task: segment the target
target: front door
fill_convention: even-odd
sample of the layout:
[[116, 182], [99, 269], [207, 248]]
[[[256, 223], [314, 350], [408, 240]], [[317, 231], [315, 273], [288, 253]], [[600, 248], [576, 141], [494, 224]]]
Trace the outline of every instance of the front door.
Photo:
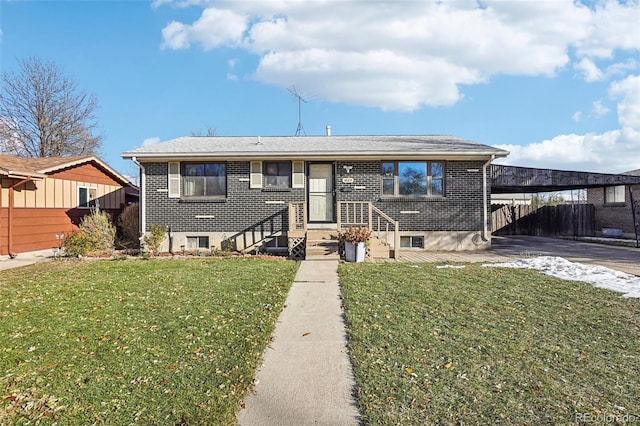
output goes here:
[[334, 222], [334, 208], [335, 204], [333, 163], [309, 163], [308, 168], [308, 177], [309, 181], [308, 190], [309, 222]]

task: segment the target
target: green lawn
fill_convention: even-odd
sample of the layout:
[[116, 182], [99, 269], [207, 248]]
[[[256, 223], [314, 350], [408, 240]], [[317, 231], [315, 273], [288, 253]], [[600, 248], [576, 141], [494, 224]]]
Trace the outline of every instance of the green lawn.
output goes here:
[[239, 404], [249, 388], [297, 269], [296, 262], [253, 259], [195, 259], [191, 260], [141, 260], [76, 262], [58, 261], [1, 272], [0, 277], [0, 424], [113, 424], [234, 424]]
[[357, 381], [359, 402], [365, 424], [499, 424], [518, 425], [602, 423], [617, 424], [640, 422], [640, 300], [623, 298], [618, 294], [582, 283], [562, 281], [533, 271], [483, 267], [468, 264], [464, 269], [437, 269], [435, 264], [365, 264], [342, 264], [339, 269], [347, 318], [349, 343]]

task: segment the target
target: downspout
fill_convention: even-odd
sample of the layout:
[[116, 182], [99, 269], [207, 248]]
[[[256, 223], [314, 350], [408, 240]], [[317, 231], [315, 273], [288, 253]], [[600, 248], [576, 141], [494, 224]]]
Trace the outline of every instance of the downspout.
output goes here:
[[484, 163], [482, 168], [483, 178], [483, 223], [482, 240], [485, 242], [489, 241], [488, 236], [489, 233], [487, 224], [488, 220], [488, 200], [487, 187], [488, 189], [487, 180], [487, 168], [490, 164], [495, 158], [495, 155], [492, 154], [489, 160]]
[[145, 185], [146, 177], [146, 171], [144, 166], [139, 162], [135, 156], [131, 158], [134, 163], [139, 167], [140, 171], [140, 204], [139, 208], [140, 222], [140, 227], [139, 231], [140, 239], [142, 239], [146, 230], [146, 215], [145, 217], [146, 209]]
[[30, 176], [20, 181], [9, 187], [9, 196], [8, 215], [7, 220], [8, 218], [8, 242], [8, 253], [11, 258], [14, 258], [18, 255], [12, 251], [12, 221], [14, 202], [14, 189], [19, 186], [32, 180]]

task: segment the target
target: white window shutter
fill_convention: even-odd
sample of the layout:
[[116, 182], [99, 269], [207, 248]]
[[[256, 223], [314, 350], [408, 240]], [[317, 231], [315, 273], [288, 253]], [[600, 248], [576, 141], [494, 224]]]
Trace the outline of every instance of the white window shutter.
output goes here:
[[262, 161], [252, 161], [250, 165], [250, 188], [262, 188]]
[[304, 161], [293, 161], [292, 174], [292, 188], [305, 188], [305, 184]]
[[168, 198], [180, 198], [180, 162], [169, 162], [168, 165]]

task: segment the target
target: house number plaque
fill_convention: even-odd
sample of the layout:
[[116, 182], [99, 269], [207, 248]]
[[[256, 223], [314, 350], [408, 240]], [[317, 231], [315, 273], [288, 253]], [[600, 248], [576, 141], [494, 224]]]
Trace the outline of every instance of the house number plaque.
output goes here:
[[343, 177], [342, 179], [342, 183], [347, 184], [352, 184], [354, 182], [354, 178], [348, 177]]

